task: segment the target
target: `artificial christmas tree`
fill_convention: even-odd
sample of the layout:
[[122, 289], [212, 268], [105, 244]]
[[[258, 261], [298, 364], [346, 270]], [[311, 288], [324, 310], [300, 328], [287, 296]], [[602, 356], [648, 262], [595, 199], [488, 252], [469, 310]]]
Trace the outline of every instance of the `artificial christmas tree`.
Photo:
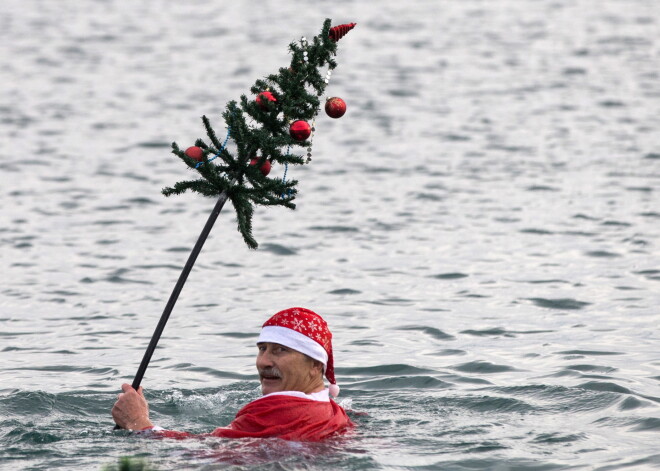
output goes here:
[[[270, 167], [264, 172], [264, 163], [284, 165], [303, 164], [311, 158], [311, 142], [308, 141], [314, 130], [313, 122], [319, 111], [321, 97], [337, 64], [334, 59], [338, 40], [354, 27], [355, 23], [331, 27], [327, 18], [320, 34], [309, 42], [304, 38], [288, 45], [292, 56], [290, 66], [255, 82], [250, 91], [257, 97], [249, 100], [244, 94], [239, 102], [229, 101], [223, 114], [227, 129], [227, 138], [221, 144], [207, 116], [202, 118], [210, 144], [199, 138], [194, 147], [202, 150], [202, 154], [181, 151], [176, 143], [172, 144], [173, 152], [191, 168], [196, 170], [201, 178], [179, 182], [163, 190], [166, 196], [192, 190], [207, 196], [224, 196], [231, 201], [236, 211], [239, 230], [249, 248], [256, 248], [258, 244], [252, 235], [252, 218], [255, 205], [294, 207], [297, 181], [267, 177]], [[293, 146], [306, 147], [308, 160], [289, 152]], [[236, 155], [231, 155], [226, 144], [230, 137], [236, 145]], [[262, 165], [250, 164], [257, 154], [263, 161]], [[325, 77], [321, 75], [320, 68], [328, 67]], [[247, 124], [249, 117], [256, 125]]]

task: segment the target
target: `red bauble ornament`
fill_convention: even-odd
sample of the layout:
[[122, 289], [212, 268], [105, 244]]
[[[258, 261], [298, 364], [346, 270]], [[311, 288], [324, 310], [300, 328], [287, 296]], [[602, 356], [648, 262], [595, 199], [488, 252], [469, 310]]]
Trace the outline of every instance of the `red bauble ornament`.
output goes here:
[[307, 139], [311, 134], [312, 130], [310, 125], [306, 121], [302, 120], [298, 120], [293, 122], [290, 126], [290, 134], [292, 138], [299, 141], [303, 141]]
[[330, 28], [329, 32], [329, 36], [332, 40], [336, 42], [345, 35], [352, 29], [356, 26], [356, 22], [347, 24], [340, 25]]
[[261, 109], [265, 111], [269, 109], [269, 103], [274, 103], [278, 101], [272, 93], [268, 91], [260, 92], [256, 98], [256, 102]]
[[186, 149], [185, 154], [186, 155], [191, 158], [199, 162], [203, 161], [203, 157], [204, 153], [202, 148], [195, 146], [193, 146]]
[[336, 119], [341, 117], [345, 114], [346, 110], [346, 104], [342, 98], [336, 97], [332, 97], [327, 100], [325, 106], [325, 110], [327, 115], [332, 118]]
[[[260, 170], [263, 176], [267, 176], [270, 172], [271, 168], [271, 162], [267, 159], [262, 165], [259, 170]], [[256, 166], [261, 158], [257, 157], [252, 159], [251, 158], [250, 165], [252, 166]]]

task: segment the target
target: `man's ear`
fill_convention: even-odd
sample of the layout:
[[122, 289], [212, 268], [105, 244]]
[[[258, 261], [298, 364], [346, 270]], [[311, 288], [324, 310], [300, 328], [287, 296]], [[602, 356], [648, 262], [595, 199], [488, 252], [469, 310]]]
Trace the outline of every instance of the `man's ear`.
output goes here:
[[322, 376], [323, 368], [323, 363], [317, 360], [313, 360], [315, 359], [311, 360], [313, 361], [312, 368], [315, 373], [320, 373]]

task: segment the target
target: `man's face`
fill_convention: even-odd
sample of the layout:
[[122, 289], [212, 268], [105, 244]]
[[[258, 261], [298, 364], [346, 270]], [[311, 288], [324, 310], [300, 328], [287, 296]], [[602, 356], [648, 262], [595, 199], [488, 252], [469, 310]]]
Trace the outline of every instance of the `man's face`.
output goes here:
[[303, 354], [290, 348], [274, 343], [264, 342], [257, 344], [258, 352], [256, 360], [256, 366], [258, 370], [263, 394], [267, 394], [282, 391], [300, 391], [307, 394], [323, 389], [323, 381], [320, 373], [322, 365]]

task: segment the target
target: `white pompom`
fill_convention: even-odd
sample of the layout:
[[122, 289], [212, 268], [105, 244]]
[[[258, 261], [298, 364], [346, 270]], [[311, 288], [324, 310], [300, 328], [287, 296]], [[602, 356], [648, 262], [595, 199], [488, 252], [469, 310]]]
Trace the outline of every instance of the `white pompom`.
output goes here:
[[338, 397], [340, 390], [339, 386], [336, 384], [331, 384], [329, 387], [329, 394], [336, 398], [337, 397]]

